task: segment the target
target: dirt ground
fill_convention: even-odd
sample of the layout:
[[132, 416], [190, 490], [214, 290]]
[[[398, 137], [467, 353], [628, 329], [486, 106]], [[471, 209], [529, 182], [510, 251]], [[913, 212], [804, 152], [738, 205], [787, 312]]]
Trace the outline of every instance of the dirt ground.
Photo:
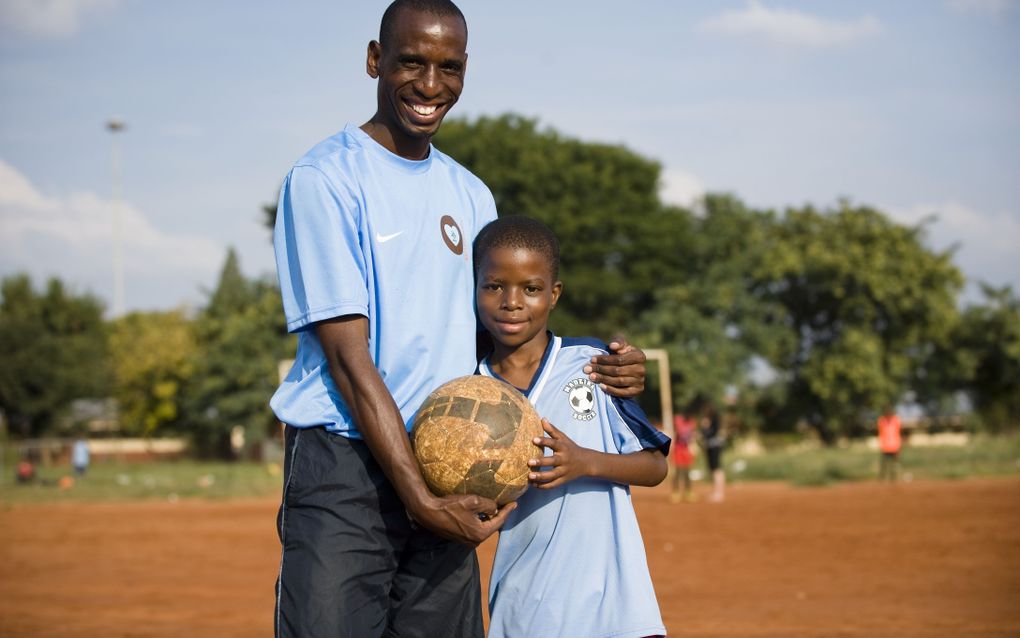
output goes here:
[[[670, 504], [666, 485], [634, 492], [662, 614], [671, 635], [709, 637], [1020, 636], [1020, 478], [950, 482], [919, 482], [898, 485], [850, 484], [827, 488], [800, 489], [776, 484], [733, 485], [724, 504]], [[8, 506], [0, 509], [0, 637], [176, 636], [184, 632], [189, 638], [272, 635], [273, 583], [280, 558], [274, 528], [275, 500], [250, 501]], [[484, 572], [488, 571], [494, 544], [490, 541], [479, 550]]]

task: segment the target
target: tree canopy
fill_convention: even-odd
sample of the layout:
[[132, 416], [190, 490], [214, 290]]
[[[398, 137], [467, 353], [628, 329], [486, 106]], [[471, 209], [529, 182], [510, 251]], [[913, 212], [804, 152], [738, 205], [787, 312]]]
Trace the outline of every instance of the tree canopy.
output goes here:
[[196, 348], [189, 364], [191, 373], [184, 396], [184, 404], [192, 437], [201, 452], [223, 457], [229, 454], [229, 433], [236, 425], [244, 428], [248, 439], [261, 440], [276, 421], [268, 407], [268, 401], [278, 383], [278, 362], [293, 355], [294, 342], [287, 336], [279, 291], [272, 282], [246, 279], [242, 274], [236, 252], [230, 249], [208, 304], [196, 319], [193, 326]]
[[42, 292], [36, 292], [28, 275], [19, 274], [4, 278], [0, 286], [0, 407], [7, 416], [16, 431], [26, 436], [35, 435], [53, 426], [56, 418], [76, 399], [105, 397], [111, 387], [107, 351], [107, 329], [102, 319], [103, 305], [91, 294], [76, 294], [68, 291], [59, 279], [50, 279]]

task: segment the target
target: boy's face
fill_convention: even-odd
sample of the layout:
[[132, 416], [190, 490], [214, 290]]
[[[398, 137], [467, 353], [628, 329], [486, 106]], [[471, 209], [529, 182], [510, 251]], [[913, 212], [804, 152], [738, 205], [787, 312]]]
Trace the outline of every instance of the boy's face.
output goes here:
[[480, 264], [477, 279], [476, 301], [479, 319], [498, 345], [515, 350], [545, 333], [549, 315], [555, 306], [562, 289], [562, 283], [554, 280], [550, 266], [543, 254], [531, 249], [502, 247], [490, 249]]

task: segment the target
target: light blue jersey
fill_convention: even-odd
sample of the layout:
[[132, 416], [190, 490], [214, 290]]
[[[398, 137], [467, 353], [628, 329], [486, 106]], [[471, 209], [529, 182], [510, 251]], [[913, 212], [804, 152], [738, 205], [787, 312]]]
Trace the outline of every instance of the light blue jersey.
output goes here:
[[296, 427], [324, 426], [330, 431], [354, 438], [362, 438], [334, 382], [312, 323], [344, 315], [362, 315], [369, 319], [371, 355], [408, 428], [414, 413], [429, 392], [452, 378], [469, 374], [475, 368], [476, 326], [473, 297], [472, 242], [478, 231], [497, 216], [491, 193], [478, 178], [432, 146], [427, 159], [413, 162], [391, 153], [354, 125], [347, 125], [343, 131], [321, 142], [294, 165], [281, 189], [274, 238], [278, 274], [288, 330], [299, 335], [295, 364], [272, 398], [271, 406], [280, 421]]
[[[580, 638], [626, 638], [665, 634], [647, 565], [643, 543], [631, 500], [629, 486], [598, 479], [581, 478], [550, 490], [529, 489], [520, 499], [500, 533], [490, 581], [490, 638], [533, 636], [568, 636]], [[524, 391], [539, 413], [580, 446], [608, 453], [624, 454], [651, 448], [668, 452], [669, 438], [651, 425], [635, 401], [609, 397], [581, 372], [592, 356], [606, 354], [606, 345], [591, 339], [562, 339], [553, 336], [530, 388]], [[495, 377], [486, 359], [479, 366], [480, 373]]]

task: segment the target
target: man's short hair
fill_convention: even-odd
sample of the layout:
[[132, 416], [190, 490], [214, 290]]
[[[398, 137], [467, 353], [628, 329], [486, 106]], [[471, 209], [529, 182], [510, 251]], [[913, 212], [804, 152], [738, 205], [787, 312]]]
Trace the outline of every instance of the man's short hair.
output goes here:
[[558, 279], [559, 259], [559, 243], [553, 231], [543, 223], [533, 218], [518, 215], [502, 216], [489, 223], [479, 232], [474, 244], [474, 269], [476, 276], [485, 256], [494, 248], [521, 248], [534, 251], [542, 255], [548, 263], [554, 281]]
[[385, 11], [381, 20], [379, 38], [380, 44], [385, 45], [388, 40], [392, 38], [396, 17], [401, 10], [410, 10], [427, 13], [440, 17], [454, 16], [459, 18], [464, 24], [466, 33], [467, 27], [466, 20], [460, 9], [451, 0], [394, 0]]

